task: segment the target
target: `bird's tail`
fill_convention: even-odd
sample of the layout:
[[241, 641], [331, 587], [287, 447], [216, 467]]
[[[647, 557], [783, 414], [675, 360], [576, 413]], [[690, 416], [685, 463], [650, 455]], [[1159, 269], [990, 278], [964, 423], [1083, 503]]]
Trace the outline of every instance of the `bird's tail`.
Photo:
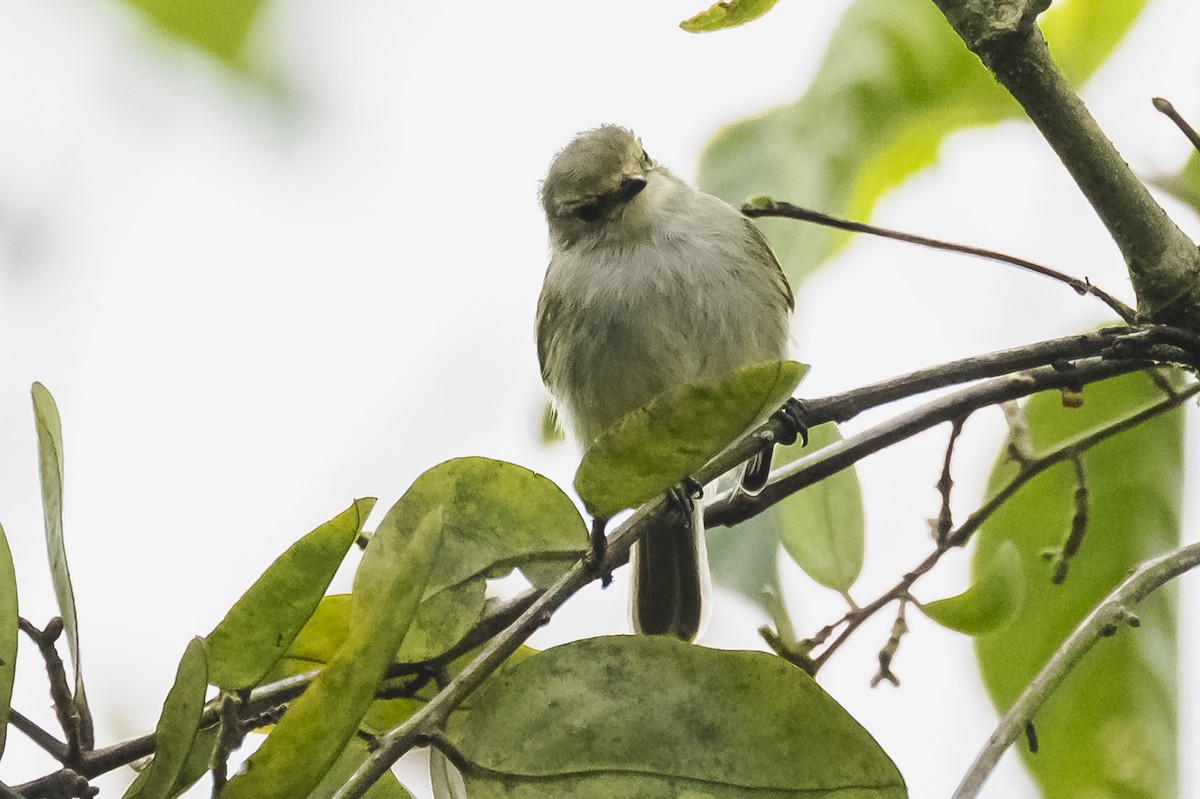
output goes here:
[[702, 503], [676, 490], [668, 500], [668, 508], [657, 526], [651, 529], [634, 547], [631, 554], [633, 578], [631, 612], [634, 629], [640, 634], [671, 635], [690, 642], [699, 635], [706, 621], [711, 588], [704, 535]]

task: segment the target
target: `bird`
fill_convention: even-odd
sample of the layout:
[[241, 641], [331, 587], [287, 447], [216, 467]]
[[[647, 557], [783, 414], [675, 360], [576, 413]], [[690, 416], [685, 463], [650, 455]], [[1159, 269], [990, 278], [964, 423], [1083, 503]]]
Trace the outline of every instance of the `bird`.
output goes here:
[[[541, 375], [563, 425], [584, 449], [619, 419], [663, 393], [684, 384], [726, 375], [746, 365], [786, 359], [794, 300], [789, 283], [764, 235], [752, 222], [723, 200], [694, 188], [649, 156], [638, 137], [626, 127], [607, 124], [579, 133], [555, 155], [539, 192], [547, 223], [550, 255], [537, 307], [536, 336]], [[704, 623], [709, 582], [701, 507], [684, 491], [676, 491], [668, 514], [632, 548], [631, 615], [636, 632], [695, 640]], [[769, 448], [746, 467], [743, 484], [751, 494], [762, 487], [769, 469]]]

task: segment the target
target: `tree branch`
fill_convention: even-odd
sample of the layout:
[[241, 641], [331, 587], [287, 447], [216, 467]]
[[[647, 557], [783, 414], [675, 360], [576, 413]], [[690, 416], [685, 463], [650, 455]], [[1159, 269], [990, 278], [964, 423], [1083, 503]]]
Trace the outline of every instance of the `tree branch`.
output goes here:
[[765, 488], [755, 498], [736, 493], [706, 507], [705, 524], [711, 526], [737, 524], [755, 516], [792, 494], [852, 465], [862, 458], [943, 422], [950, 421], [980, 408], [1047, 390], [1082, 385], [1146, 368], [1150, 363], [1143, 361], [1089, 359], [1066, 371], [1055, 367], [1043, 367], [988, 381], [937, 399], [858, 434], [836, 442], [777, 470]]
[[1091, 295], [1101, 300], [1125, 322], [1132, 325], [1135, 321], [1136, 312], [1124, 303], [1086, 280], [1072, 277], [1052, 268], [1024, 259], [984, 248], [947, 242], [932, 238], [839, 218], [793, 205], [786, 202], [771, 200], [767, 202], [758, 201], [743, 206], [740, 211], [749, 218], [778, 217], [810, 222], [837, 229], [867, 234], [944, 251], [955, 252], [1011, 265], [1052, 279], [1070, 286], [1079, 295]]
[[1130, 169], [1053, 62], [1046, 42], [1036, 24], [1036, 18], [1049, 4], [1049, 0], [933, 0], [957, 33], [1022, 107], [1061, 160], [1117, 244], [1126, 262], [1138, 300], [1140, 318], [1200, 331], [1200, 250], [1172, 221]]
[[841, 645], [868, 619], [885, 606], [908, 595], [915, 582], [932, 569], [947, 551], [965, 546], [986, 520], [1033, 478], [1056, 464], [1077, 458], [1085, 452], [1101, 443], [1175, 408], [1200, 393], [1200, 383], [1194, 383], [1183, 390], [1120, 419], [1074, 437], [1043, 453], [1024, 460], [1018, 473], [978, 508], [929, 555], [919, 564], [907, 572], [897, 584], [869, 604], [850, 611], [838, 621], [824, 628], [810, 640], [814, 646], [824, 642], [841, 624], [846, 626], [817, 657], [810, 659], [810, 673], [815, 674]]
[[953, 799], [973, 799], [1006, 749], [1021, 735], [1027, 723], [1098, 640], [1115, 634], [1124, 624], [1137, 625], [1129, 609], [1163, 585], [1200, 564], [1200, 544], [1193, 544], [1144, 562], [1122, 583], [1107, 596], [1075, 629], [1057, 650], [1036, 677], [1029, 683], [1006, 713], [953, 795]]

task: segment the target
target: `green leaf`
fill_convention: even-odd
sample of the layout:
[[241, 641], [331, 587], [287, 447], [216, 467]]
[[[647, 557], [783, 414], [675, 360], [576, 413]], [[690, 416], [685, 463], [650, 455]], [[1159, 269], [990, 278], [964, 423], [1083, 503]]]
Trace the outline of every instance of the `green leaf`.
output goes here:
[[180, 662], [174, 683], [165, 701], [155, 732], [155, 754], [147, 770], [124, 795], [124, 799], [167, 799], [171, 796], [193, 749], [205, 702], [205, 694], [208, 683], [206, 653], [203, 639], [194, 638], [189, 644]]
[[1154, 179], [1151, 183], [1167, 192], [1180, 201], [1186, 204], [1200, 214], [1200, 153], [1193, 152], [1183, 168], [1176, 175]]
[[[797, 101], [724, 129], [710, 144], [701, 161], [699, 183], [703, 189], [737, 205], [750, 195], [765, 195], [832, 214], [866, 220], [880, 196], [935, 160], [941, 141], [952, 131], [1020, 116], [1020, 109], [954, 34], [934, 4], [923, 0], [860, 0], [852, 6], [828, 44], [826, 58], [805, 95]], [[1070, 79], [1083, 82], [1108, 55], [1146, 2], [1107, 2], [1073, 1], [1055, 4], [1041, 19], [1053, 52]], [[787, 220], [763, 219], [759, 221], [795, 288], [848, 237], [825, 228]]]
[[255, 686], [284, 653], [316, 608], [350, 547], [354, 543], [375, 503], [375, 498], [357, 499], [348, 509], [297, 541], [270, 566], [233, 606], [224, 618], [206, 638], [212, 685], [232, 691]]
[[[1180, 535], [1182, 484], [1182, 412], [1176, 409], [1085, 452], [1082, 463], [1089, 495], [1087, 533], [1062, 586], [1051, 583], [1054, 567], [1040, 556], [1046, 549], [1060, 546], [1072, 524], [1076, 475], [1071, 463], [1060, 463], [1034, 478], [1000, 509], [978, 533], [972, 572], [980, 576], [990, 571], [1007, 541], [1021, 553], [1026, 600], [1013, 622], [1002, 631], [974, 641], [984, 684], [999, 709], [1007, 708], [1079, 621], [1140, 561], [1176, 546]], [[1039, 755], [1022, 754], [1045, 796], [1062, 798], [1175, 796], [1176, 792], [1176, 743], [1175, 614], [1171, 592], [1163, 590], [1139, 605], [1140, 630], [1128, 630], [1098, 644], [1033, 719], [1040, 743]], [[1144, 373], [1137, 373], [1086, 387], [1082, 408], [1065, 409], [1057, 392], [1036, 395], [1025, 408], [1035, 451], [1041, 451], [1161, 399], [1162, 393]], [[1016, 474], [1016, 465], [1000, 460], [992, 472], [989, 492], [995, 492]]]
[[84, 717], [85, 734], [91, 729], [80, 659], [78, 625], [75, 601], [66, 554], [63, 527], [63, 447], [60, 415], [54, 398], [41, 383], [35, 382], [31, 390], [38, 442], [39, 468], [44, 516], [44, 522], [49, 564], [56, 597], [63, 622], [65, 639], [74, 668], [74, 701], [76, 708]]
[[2, 526], [0, 526], [0, 755], [4, 753], [11, 699], [15, 677], [18, 637], [18, 601], [16, 577], [10, 549]]
[[693, 646], [665, 636], [618, 636], [587, 639], [548, 650], [490, 678], [468, 711], [449, 718], [447, 735], [470, 766], [463, 771], [470, 797], [671, 797], [815, 797], [890, 799], [907, 795], [897, 768], [868, 733], [804, 673], [779, 658], [759, 652], [720, 651]]
[[[434, 658], [458, 643], [477, 621], [485, 604], [485, 581], [478, 579], [452, 586], [439, 592], [422, 602], [395, 660], [404, 663], [416, 663]], [[287, 652], [263, 681], [272, 681], [322, 667], [332, 659], [349, 634], [351, 594], [327, 595], [295, 638]]]
[[694, 33], [707, 32], [736, 27], [759, 18], [768, 12], [775, 4], [777, 0], [728, 0], [728, 2], [719, 2], [708, 9], [682, 22], [680, 26], [683, 30]]
[[412, 626], [396, 656], [397, 663], [413, 663], [427, 661], [445, 652], [462, 640], [479, 619], [486, 601], [486, 582], [482, 579], [474, 579], [445, 588], [424, 600], [419, 607]]
[[245, 45], [262, 5], [261, 0], [125, 0], [129, 5], [138, 11], [163, 34], [187, 45], [198, 48], [229, 66], [237, 66], [241, 63]]
[[773, 508], [733, 527], [718, 527], [705, 529], [709, 565], [714, 583], [737, 593], [771, 613], [777, 603], [769, 597], [779, 598], [777, 563], [779, 540], [777, 524]]
[[944, 627], [973, 636], [985, 635], [1001, 629], [1013, 620], [1021, 608], [1024, 599], [1025, 583], [1020, 554], [1011, 541], [1004, 541], [996, 552], [989, 567], [968, 590], [956, 596], [928, 602], [920, 606], [925, 615]]
[[412, 489], [391, 508], [380, 524], [365, 551], [355, 577], [348, 636], [328, 665], [287, 711], [242, 772], [228, 782], [222, 799], [292, 799], [310, 794], [341, 755], [373, 701], [375, 689], [408, 630], [442, 548], [445, 531], [441, 507], [435, 507], [416, 520], [402, 513]]
[[684, 477], [692, 474], [757, 422], [781, 406], [801, 380], [808, 367], [792, 361], [758, 363], [742, 368], [723, 378], [685, 385], [663, 394], [625, 416], [598, 437], [584, 455], [575, 478], [575, 488], [591, 515], [608, 519], [621, 510], [637, 506], [661, 494]]
[[[366, 761], [370, 754], [367, 744], [364, 740], [353, 738], [346, 746], [342, 753], [319, 784], [306, 799], [331, 799], [342, 785], [348, 781], [362, 763]], [[400, 784], [393, 773], [389, 771], [369, 788], [363, 795], [363, 799], [412, 799], [412, 795]]]
[[[781, 543], [794, 561], [817, 583], [845, 594], [853, 584], [861, 571], [864, 555], [865, 523], [860, 486], [856, 470], [851, 466], [791, 496], [775, 508]], [[809, 431], [809, 446], [806, 450], [796, 445], [776, 450], [780, 465], [842, 440], [835, 424], [819, 425]]]
[[586, 544], [587, 528], [572, 500], [548, 478], [517, 465], [481, 457], [469, 457], [450, 460], [425, 473], [412, 488], [410, 501], [399, 512], [409, 516], [435, 506], [442, 508], [447, 533], [443, 551], [432, 574], [424, 598], [473, 578], [502, 575], [525, 564], [550, 563], [567, 565], [579, 559]]

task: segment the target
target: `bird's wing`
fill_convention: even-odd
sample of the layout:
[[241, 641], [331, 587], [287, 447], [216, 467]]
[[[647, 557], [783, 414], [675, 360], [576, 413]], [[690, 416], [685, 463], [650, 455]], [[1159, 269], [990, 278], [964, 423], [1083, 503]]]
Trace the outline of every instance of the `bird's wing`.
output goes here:
[[774, 274], [776, 286], [784, 298], [789, 311], [793, 311], [795, 306], [794, 296], [787, 278], [766, 238], [759, 228], [749, 219], [745, 217], [741, 217], [745, 228], [747, 241], [752, 249], [759, 250], [756, 254], [766, 256], [761, 259], [755, 259], [771, 263], [774, 267]]

